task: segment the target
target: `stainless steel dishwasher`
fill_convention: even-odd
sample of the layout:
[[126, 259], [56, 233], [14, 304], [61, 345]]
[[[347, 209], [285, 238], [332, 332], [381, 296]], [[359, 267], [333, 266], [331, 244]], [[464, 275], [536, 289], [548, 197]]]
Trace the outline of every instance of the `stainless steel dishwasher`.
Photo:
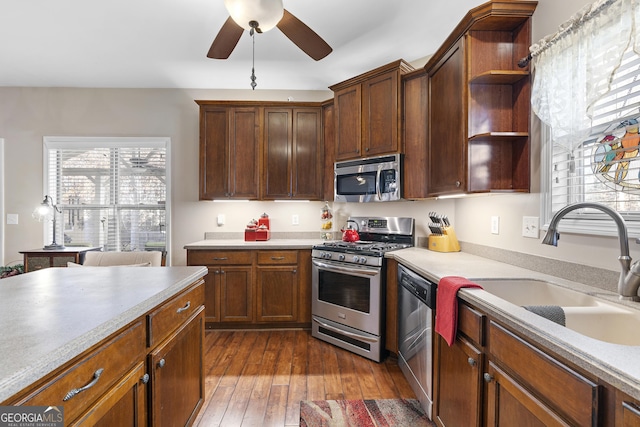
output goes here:
[[432, 417], [433, 385], [433, 331], [437, 285], [405, 267], [399, 264], [398, 271], [398, 329], [399, 351], [398, 364], [414, 391], [422, 407], [430, 418]]

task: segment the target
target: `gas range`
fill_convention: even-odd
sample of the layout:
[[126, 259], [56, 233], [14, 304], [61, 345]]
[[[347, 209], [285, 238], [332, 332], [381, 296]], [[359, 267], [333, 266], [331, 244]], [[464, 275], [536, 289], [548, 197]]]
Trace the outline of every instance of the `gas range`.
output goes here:
[[415, 236], [415, 222], [413, 218], [390, 217], [350, 217], [348, 221], [357, 223], [359, 236], [362, 240], [354, 242], [331, 241], [312, 247], [312, 258], [321, 259], [338, 263], [374, 266], [382, 266], [385, 252], [414, 246]]

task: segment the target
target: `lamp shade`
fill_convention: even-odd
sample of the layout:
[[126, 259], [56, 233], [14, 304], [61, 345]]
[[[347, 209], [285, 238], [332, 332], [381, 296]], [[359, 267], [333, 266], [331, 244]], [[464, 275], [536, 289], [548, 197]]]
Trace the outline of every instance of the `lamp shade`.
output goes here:
[[224, 0], [225, 6], [233, 20], [240, 26], [247, 30], [251, 30], [250, 21], [257, 21], [259, 25], [260, 30], [264, 32], [274, 28], [283, 17], [284, 11], [282, 0]]

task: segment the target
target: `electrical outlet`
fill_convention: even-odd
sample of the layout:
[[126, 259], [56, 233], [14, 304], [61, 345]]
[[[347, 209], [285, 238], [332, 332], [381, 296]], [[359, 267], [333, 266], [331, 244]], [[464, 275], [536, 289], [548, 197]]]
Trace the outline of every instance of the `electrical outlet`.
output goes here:
[[534, 217], [524, 216], [522, 224], [522, 237], [535, 238], [535, 239], [539, 238], [539, 217]]
[[491, 219], [491, 233], [497, 235], [499, 234], [499, 216], [492, 216]]
[[293, 215], [292, 216], [292, 225], [299, 225], [299, 215], [295, 214]]
[[226, 220], [225, 215], [226, 214], [218, 214], [217, 219], [217, 224], [218, 226], [222, 226], [224, 225]]

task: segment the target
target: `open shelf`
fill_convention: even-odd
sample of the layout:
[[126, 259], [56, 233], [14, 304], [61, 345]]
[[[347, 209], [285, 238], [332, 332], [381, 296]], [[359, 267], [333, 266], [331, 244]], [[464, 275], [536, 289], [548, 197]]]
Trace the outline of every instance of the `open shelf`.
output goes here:
[[469, 80], [469, 84], [514, 84], [529, 76], [529, 71], [497, 70], [489, 70], [473, 77]]

